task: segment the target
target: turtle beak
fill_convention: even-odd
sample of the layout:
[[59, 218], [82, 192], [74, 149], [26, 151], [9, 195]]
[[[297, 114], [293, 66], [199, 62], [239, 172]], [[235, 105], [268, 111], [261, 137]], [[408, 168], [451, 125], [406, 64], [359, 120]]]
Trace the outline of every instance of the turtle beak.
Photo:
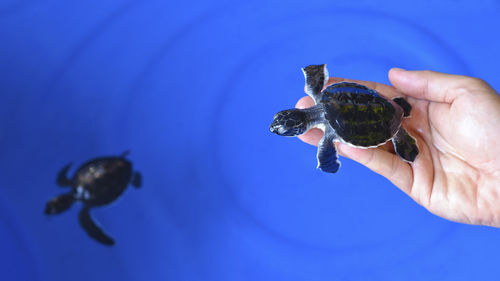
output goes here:
[[293, 130], [287, 130], [287, 129], [284, 125], [279, 122], [273, 122], [270, 126], [270, 130], [271, 132], [280, 136], [292, 136], [297, 135], [293, 133]]
[[272, 133], [276, 133], [277, 127], [274, 121], [270, 126], [269, 129]]

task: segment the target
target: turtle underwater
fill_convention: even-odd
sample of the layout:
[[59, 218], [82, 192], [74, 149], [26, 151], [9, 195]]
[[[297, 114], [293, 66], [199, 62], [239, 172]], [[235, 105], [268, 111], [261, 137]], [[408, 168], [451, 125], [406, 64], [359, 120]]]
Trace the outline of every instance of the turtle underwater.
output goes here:
[[83, 203], [83, 207], [79, 214], [79, 222], [81, 226], [90, 237], [101, 243], [109, 246], [114, 245], [114, 240], [105, 233], [91, 217], [89, 211], [91, 208], [108, 204], [116, 200], [124, 191], [130, 182], [136, 189], [141, 186], [142, 178], [140, 172], [132, 172], [132, 164], [125, 158], [129, 151], [127, 151], [116, 157], [101, 157], [92, 159], [81, 165], [77, 170], [72, 178], [68, 178], [67, 174], [71, 166], [71, 163], [63, 167], [58, 174], [57, 179], [58, 186], [72, 188], [69, 192], [60, 195], [47, 202], [45, 210], [45, 214], [49, 215], [58, 214], [70, 208], [74, 202], [79, 201]]
[[305, 78], [306, 92], [316, 102], [314, 107], [303, 109], [292, 109], [280, 111], [274, 117], [269, 131], [281, 136], [297, 136], [305, 133], [310, 129], [315, 127], [323, 130], [324, 134], [318, 145], [317, 156], [318, 168], [325, 172], [336, 173], [340, 167], [337, 152], [333, 142], [337, 141], [359, 148], [373, 148], [384, 144], [392, 139], [396, 154], [406, 162], [413, 162], [419, 153], [416, 141], [402, 126], [402, 119], [410, 116], [411, 106], [404, 98], [398, 97], [391, 100], [384, 97], [376, 91], [360, 84], [349, 82], [341, 82], [330, 85], [323, 90], [329, 79], [326, 63], [321, 65], [312, 65], [302, 68]]

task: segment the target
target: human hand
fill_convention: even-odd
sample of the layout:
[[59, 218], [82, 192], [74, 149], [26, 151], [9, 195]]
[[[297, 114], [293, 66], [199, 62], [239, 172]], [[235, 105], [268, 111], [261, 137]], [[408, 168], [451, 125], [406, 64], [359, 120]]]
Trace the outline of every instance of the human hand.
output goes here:
[[[372, 149], [359, 149], [340, 143], [335, 143], [340, 155], [353, 159], [385, 177], [413, 199], [434, 214], [453, 221], [472, 224], [479, 224], [500, 227], [500, 96], [485, 82], [479, 79], [465, 76], [453, 75], [429, 71], [407, 71], [400, 69], [390, 69], [389, 78], [394, 87], [378, 83], [337, 78], [330, 78], [329, 84], [345, 81], [350, 81], [365, 85], [377, 91], [388, 98], [404, 95], [412, 106], [411, 117], [404, 119], [403, 125], [412, 136], [416, 138], [420, 153], [416, 160], [410, 164], [405, 162], [395, 155], [391, 143]], [[310, 144], [317, 145], [323, 134], [320, 129], [313, 129], [298, 137], [303, 141]], [[306, 108], [314, 105], [313, 100], [307, 96], [298, 101], [296, 108]]]

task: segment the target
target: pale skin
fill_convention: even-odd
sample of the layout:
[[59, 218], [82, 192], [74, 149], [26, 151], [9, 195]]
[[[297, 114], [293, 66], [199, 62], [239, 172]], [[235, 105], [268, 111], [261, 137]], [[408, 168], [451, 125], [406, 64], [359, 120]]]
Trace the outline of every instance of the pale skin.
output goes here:
[[[390, 142], [377, 148], [369, 149], [354, 148], [341, 143], [335, 143], [340, 155], [353, 159], [385, 177], [414, 200], [432, 213], [449, 220], [464, 223], [500, 227], [500, 97], [494, 89], [480, 79], [464, 76], [447, 74], [430, 71], [407, 71], [395, 68], [390, 70], [389, 78], [393, 86], [372, 82], [330, 77], [329, 84], [344, 81], [350, 81], [365, 85], [376, 90], [383, 95], [389, 98], [404, 96], [412, 107], [411, 117], [404, 120], [403, 125], [411, 135], [416, 138], [420, 153], [413, 163], [407, 163], [396, 156]], [[318, 129], [313, 129], [298, 137], [303, 141], [316, 146], [324, 133]], [[306, 108], [314, 105], [313, 100], [307, 96], [298, 101], [296, 108]]]

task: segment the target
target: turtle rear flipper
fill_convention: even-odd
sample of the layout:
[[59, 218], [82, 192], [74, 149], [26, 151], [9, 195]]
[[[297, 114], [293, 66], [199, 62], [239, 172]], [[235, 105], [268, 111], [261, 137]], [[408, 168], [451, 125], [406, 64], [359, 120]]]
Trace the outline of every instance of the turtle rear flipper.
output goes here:
[[321, 92], [328, 81], [329, 77], [328, 70], [327, 72], [326, 64], [321, 65], [312, 65], [302, 68], [305, 77], [306, 89], [307, 94], [312, 97], [317, 105], [322, 95]]
[[328, 136], [325, 132], [325, 135], [320, 141], [318, 145], [317, 159], [318, 161], [318, 168], [325, 172], [336, 173], [340, 167], [340, 162], [338, 161], [338, 157], [337, 152], [333, 143], [334, 138], [332, 136]]
[[67, 178], [67, 174], [72, 164], [73, 163], [70, 163], [68, 164], [62, 168], [58, 174], [57, 179], [57, 185], [61, 187], [66, 187], [74, 185], [72, 180]]
[[402, 158], [405, 162], [414, 162], [419, 153], [419, 150], [415, 138], [408, 134], [406, 130], [402, 126], [393, 139], [394, 148], [398, 156]]
[[409, 117], [411, 112], [412, 107], [411, 106], [404, 98], [400, 97], [397, 97], [392, 100], [396, 103], [403, 109], [404, 113], [404, 117]]
[[142, 183], [142, 176], [140, 172], [135, 172], [133, 175], [132, 181], [131, 182], [134, 187], [139, 188], [141, 187]]
[[115, 244], [113, 239], [106, 234], [94, 221], [90, 215], [89, 210], [89, 208], [85, 206], [80, 212], [79, 215], [79, 222], [81, 226], [90, 237], [101, 243], [106, 245], [111, 246]]

